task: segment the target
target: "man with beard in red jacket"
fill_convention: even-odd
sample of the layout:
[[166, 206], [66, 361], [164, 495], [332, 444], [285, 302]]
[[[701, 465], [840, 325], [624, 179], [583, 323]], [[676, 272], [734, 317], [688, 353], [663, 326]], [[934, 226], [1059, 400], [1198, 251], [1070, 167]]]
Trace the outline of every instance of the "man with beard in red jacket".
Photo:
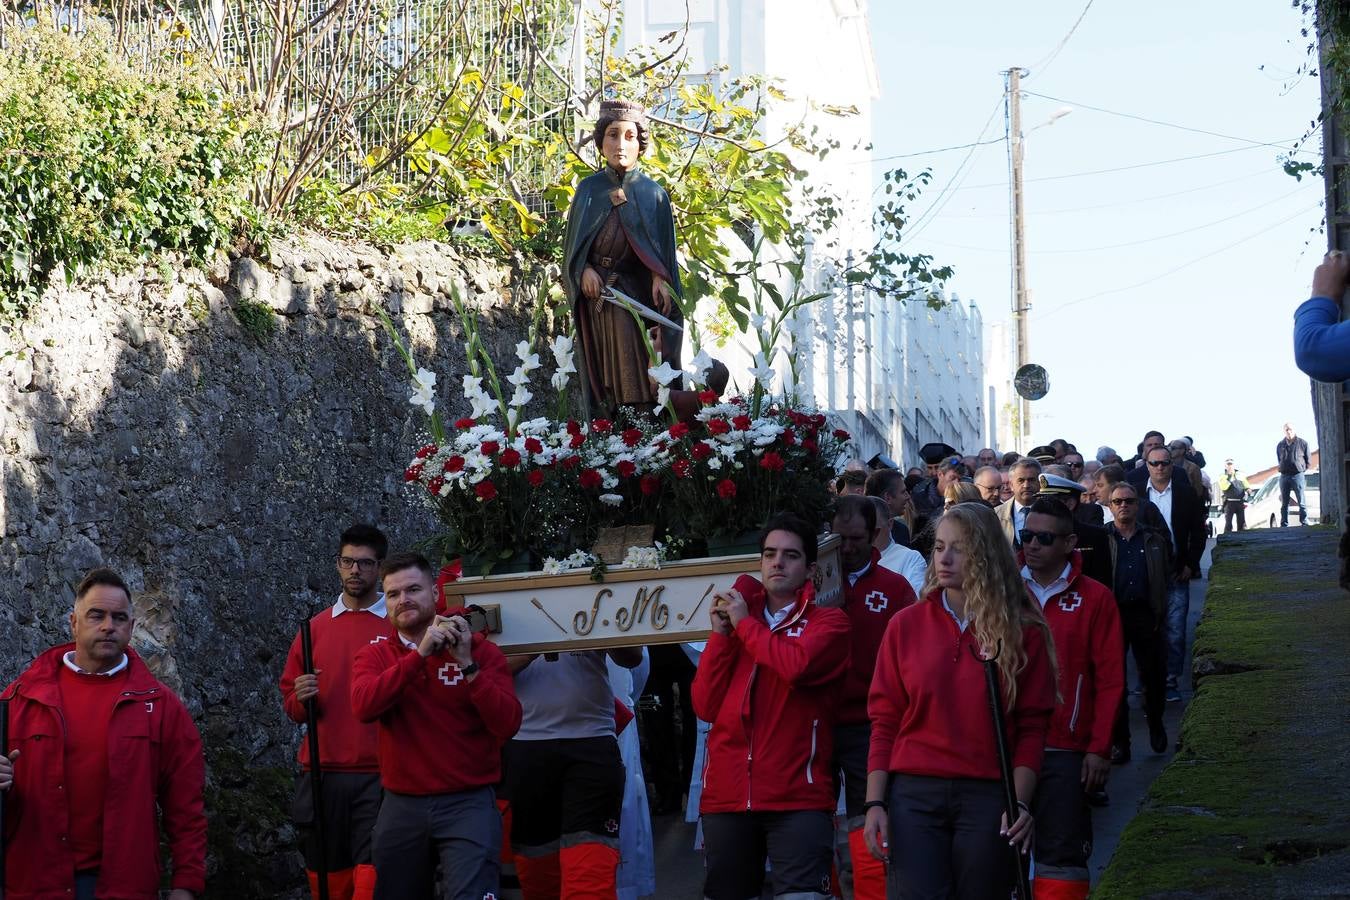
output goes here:
[[856, 900], [886, 900], [886, 872], [884, 864], [869, 853], [863, 835], [868, 764], [871, 730], [867, 709], [868, 694], [886, 625], [897, 612], [915, 602], [917, 595], [904, 577], [880, 565], [880, 554], [872, 544], [880, 533], [873, 499], [845, 496], [837, 500], [830, 530], [841, 538], [840, 564], [846, 580], [844, 610], [850, 622], [851, 662], [840, 700], [834, 734], [834, 766], [836, 777], [842, 776], [846, 808], [849, 854], [853, 869], [853, 895]]
[[135, 621], [128, 588], [117, 572], [102, 567], [89, 572], [79, 585], [70, 622], [74, 642], [45, 651], [0, 695], [9, 700], [10, 758], [0, 757], [0, 788], [5, 789], [5, 895], [13, 900], [54, 897], [157, 900], [161, 884], [160, 825], [162, 821], [173, 865], [168, 900], [190, 900], [205, 889], [206, 821], [203, 809], [204, 764], [199, 733], [179, 698], [151, 674], [129, 644]]
[[1039, 602], [1051, 631], [1058, 664], [1058, 699], [1046, 741], [1046, 751], [1031, 809], [1036, 826], [1034, 852], [1036, 875], [1034, 889], [1037, 900], [1086, 900], [1089, 892], [1089, 859], [1093, 843], [1088, 795], [1102, 790], [1111, 769], [1110, 752], [1115, 717], [1124, 693], [1124, 668], [1120, 616], [1110, 588], [1081, 574], [1083, 561], [1075, 545], [1073, 513], [1055, 499], [1039, 499], [1030, 508], [1020, 535], [1024, 565], [1021, 573], [1031, 595]]
[[389, 556], [380, 567], [391, 628], [385, 638], [360, 649], [352, 670], [351, 707], [359, 721], [377, 723], [380, 772], [384, 793], [375, 828], [372, 853], [376, 872], [374, 900], [400, 900], [431, 897], [438, 863], [445, 900], [478, 900], [498, 894], [502, 824], [493, 786], [501, 779], [501, 747], [520, 727], [521, 711], [504, 654], [484, 636], [471, 630], [461, 610], [451, 610], [448, 617], [436, 616], [436, 575], [428, 561], [418, 553], [402, 553]]
[[774, 894], [805, 898], [830, 898], [834, 810], [837, 796], [831, 769], [835, 711], [849, 668], [849, 617], [841, 610], [815, 606], [812, 580], [818, 549], [816, 530], [799, 516], [781, 515], [770, 520], [761, 538], [761, 582], [747, 575], [738, 579], [733, 589], [717, 595], [711, 613], [712, 630], [693, 683], [692, 700], [698, 718], [711, 722], [701, 805], [706, 861], [704, 896], [710, 900], [742, 900], [760, 895], [767, 855]]

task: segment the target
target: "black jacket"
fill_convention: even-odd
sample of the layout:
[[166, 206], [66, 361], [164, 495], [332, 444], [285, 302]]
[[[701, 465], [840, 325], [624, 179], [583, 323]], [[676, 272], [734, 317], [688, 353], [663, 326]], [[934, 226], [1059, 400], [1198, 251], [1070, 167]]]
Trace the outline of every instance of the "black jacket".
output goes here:
[[1276, 455], [1280, 474], [1286, 475], [1306, 472], [1310, 465], [1310, 457], [1307, 443], [1304, 439], [1296, 436], [1292, 442], [1283, 439], [1278, 442], [1276, 448]]
[[1105, 585], [1112, 585], [1114, 581], [1114, 565], [1112, 555], [1111, 537], [1104, 528], [1081, 521], [1075, 520], [1074, 532], [1077, 537], [1076, 547], [1081, 554], [1082, 562], [1082, 574]]
[[[1171, 532], [1176, 551], [1173, 557], [1174, 570], [1178, 571], [1184, 566], [1190, 568], [1193, 577], [1198, 577], [1200, 570], [1200, 559], [1204, 551], [1207, 538], [1206, 531], [1207, 509], [1202, 500], [1198, 497], [1184, 473], [1178, 478], [1175, 465], [1171, 481], [1172, 489]], [[1126, 479], [1138, 492], [1141, 500], [1147, 501], [1149, 478], [1146, 465], [1127, 473]], [[1146, 526], [1155, 527], [1153, 518], [1146, 513], [1147, 506], [1153, 506], [1150, 501], [1141, 511], [1140, 519]]]

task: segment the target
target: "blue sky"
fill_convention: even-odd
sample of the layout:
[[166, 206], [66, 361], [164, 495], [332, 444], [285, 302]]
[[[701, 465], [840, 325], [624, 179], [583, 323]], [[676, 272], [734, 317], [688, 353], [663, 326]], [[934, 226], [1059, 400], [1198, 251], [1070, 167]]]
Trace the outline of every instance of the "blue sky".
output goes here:
[[[1052, 391], [1034, 407], [1033, 439], [1065, 437], [1089, 453], [1102, 443], [1130, 452], [1147, 429], [1194, 436], [1215, 474], [1230, 455], [1247, 471], [1268, 467], [1286, 419], [1315, 446], [1308, 380], [1292, 364], [1291, 312], [1307, 295], [1312, 270], [1323, 253], [1321, 178], [1296, 181], [1279, 168], [1279, 147], [1302, 135], [1318, 112], [1318, 82], [1294, 73], [1305, 60], [1300, 15], [1282, 0], [1171, 3], [1096, 0], [1058, 55], [1043, 63], [1073, 26], [1087, 0], [1009, 4], [978, 0], [937, 5], [874, 1], [869, 12], [882, 94], [874, 106], [874, 153], [878, 158], [995, 139], [986, 146], [892, 160], [878, 165], [933, 169], [934, 183], [913, 209], [923, 219], [906, 246], [957, 268], [950, 288], [979, 304], [987, 323], [1009, 319], [1009, 209], [1001, 72], [1014, 65], [1030, 68], [1023, 108], [1025, 133], [1067, 104], [1074, 112], [1027, 135], [1025, 166], [1031, 359], [1048, 368]], [[1184, 126], [1193, 132], [1095, 111], [1089, 106]]]

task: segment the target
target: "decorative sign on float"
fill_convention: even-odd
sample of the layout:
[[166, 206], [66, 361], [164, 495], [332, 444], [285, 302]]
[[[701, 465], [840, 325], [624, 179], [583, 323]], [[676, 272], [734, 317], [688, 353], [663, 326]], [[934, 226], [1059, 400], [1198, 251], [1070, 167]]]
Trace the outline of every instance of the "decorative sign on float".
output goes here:
[[[462, 579], [445, 587], [447, 606], [476, 604], [484, 609], [489, 625], [489, 637], [508, 655], [645, 645], [707, 640], [709, 632], [708, 612], [715, 593], [729, 589], [742, 573], [758, 576], [759, 555], [744, 555], [687, 560], [664, 564], [660, 569], [610, 569], [598, 583], [586, 572], [552, 575], [533, 573]], [[836, 535], [821, 538], [816, 571], [816, 602], [822, 606], [840, 606], [844, 598]]]

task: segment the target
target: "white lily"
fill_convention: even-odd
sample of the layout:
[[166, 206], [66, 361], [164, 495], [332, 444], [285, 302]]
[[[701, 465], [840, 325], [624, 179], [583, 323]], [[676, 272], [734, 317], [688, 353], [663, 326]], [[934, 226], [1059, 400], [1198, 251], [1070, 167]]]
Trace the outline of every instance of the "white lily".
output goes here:
[[762, 331], [767, 323], [766, 317], [762, 314], [753, 314], [749, 317], [749, 321], [752, 327], [757, 331]]
[[647, 369], [649, 376], [663, 386], [668, 386], [682, 376], [682, 371], [671, 367], [668, 362], [663, 360], [659, 366]]
[[665, 408], [669, 402], [671, 391], [668, 387], [663, 386], [658, 388], [657, 395], [657, 406], [660, 408]]
[[757, 381], [766, 391], [772, 389], [772, 383], [775, 373], [772, 367], [768, 364], [763, 352], [756, 352], [755, 357], [756, 366], [750, 368], [750, 373], [754, 376]]
[[706, 351], [701, 349], [691, 361], [693, 381], [701, 385], [706, 384], [705, 380], [708, 372], [714, 366], [714, 360], [710, 357]]
[[523, 385], [518, 385], [509, 402], [509, 406], [515, 409], [520, 409], [530, 402], [534, 395]]
[[529, 341], [521, 341], [516, 344], [515, 351], [516, 355], [522, 362], [528, 358], [531, 354], [531, 349]]
[[550, 383], [554, 390], [560, 393], [565, 390], [569, 381], [568, 373], [560, 369], [551, 376]]
[[529, 376], [523, 364], [521, 367], [516, 368], [506, 380], [511, 384], [518, 387], [527, 385], [529, 381]]
[[412, 379], [412, 392], [408, 400], [411, 405], [421, 407], [428, 416], [434, 414], [434, 391], [436, 380], [436, 374], [424, 368], [419, 368]]

